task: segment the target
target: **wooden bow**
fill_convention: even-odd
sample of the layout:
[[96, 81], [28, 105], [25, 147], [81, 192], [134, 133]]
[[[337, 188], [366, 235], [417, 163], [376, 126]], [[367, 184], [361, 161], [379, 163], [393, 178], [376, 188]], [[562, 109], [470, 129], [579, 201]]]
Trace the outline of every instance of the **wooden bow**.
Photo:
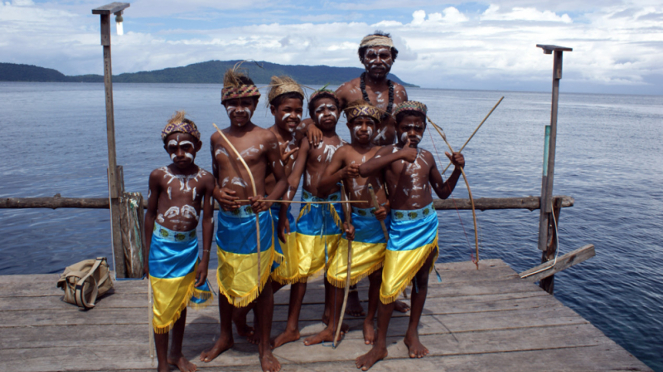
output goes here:
[[[226, 142], [234, 153], [238, 158], [246, 170], [249, 176], [252, 186], [253, 193], [256, 198], [257, 196], [257, 191], [254, 178], [250, 169], [242, 157], [236, 149], [219, 128], [213, 123], [213, 125], [217, 131], [222, 137]], [[261, 279], [261, 258], [260, 235], [260, 231], [259, 218], [258, 213], [254, 212], [256, 216], [256, 227], [257, 249], [257, 256], [258, 260], [257, 269], [257, 280], [258, 288], [260, 287]]]
[[[341, 312], [339, 318], [339, 322], [337, 328], [332, 344], [335, 349], [336, 345], [336, 340], [338, 339], [341, 329], [348, 298], [349, 292], [351, 275], [352, 257], [352, 241], [347, 238], [348, 244], [347, 269], [343, 304], [342, 305]], [[343, 210], [346, 222], [349, 224], [351, 223], [351, 213], [349, 209], [349, 204], [343, 204]], [[341, 194], [342, 200], [347, 200], [347, 195], [345, 191], [344, 183], [341, 180]]]
[[[376, 210], [380, 208], [380, 206], [375, 194], [374, 190], [371, 184], [369, 182], [368, 187], [369, 193], [374, 207]], [[388, 242], [389, 238], [389, 236], [388, 231], [384, 222], [385, 221], [380, 221], [381, 226], [385, 237], [385, 242]]]
[[[474, 202], [470, 186], [465, 173], [463, 167], [460, 167], [461, 172], [467, 188], [469, 197], [471, 203], [473, 220], [474, 226], [475, 244], [476, 254], [476, 259], [475, 264], [478, 271], [479, 267], [479, 255], [478, 232], [476, 214]], [[442, 138], [449, 148], [453, 155], [454, 152], [453, 149], [447, 140], [445, 135], [442, 129], [438, 126], [428, 117], [427, 118], [428, 120], [436, 130]]]

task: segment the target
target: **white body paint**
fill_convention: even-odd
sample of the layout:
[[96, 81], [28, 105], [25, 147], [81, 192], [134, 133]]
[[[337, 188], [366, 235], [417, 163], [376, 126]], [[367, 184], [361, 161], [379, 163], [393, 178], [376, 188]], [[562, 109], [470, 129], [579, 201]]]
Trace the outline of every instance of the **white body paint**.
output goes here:
[[164, 218], [162, 214], [158, 214], [157, 219], [158, 222], [160, 223], [164, 223]]
[[340, 144], [336, 146], [334, 145], [325, 145], [325, 147], [322, 154], [327, 155], [326, 160], [324, 161], [328, 163], [331, 162], [333, 156], [337, 149], [341, 147], [343, 145], [341, 144]]
[[226, 152], [225, 148], [218, 148], [215, 152], [215, 157], [221, 154], [223, 154], [228, 157], [229, 156], [227, 150]]
[[188, 219], [195, 218], [197, 222], [199, 218], [195, 209], [195, 208], [189, 205], [186, 205], [182, 206], [181, 211], [183, 217]]
[[247, 187], [247, 183], [241, 178], [237, 177], [233, 177], [233, 178], [231, 181], [232, 184], [245, 188]]
[[167, 192], [169, 200], [172, 200], [172, 188], [170, 187], [168, 187]]
[[173, 206], [169, 208], [164, 215], [167, 218], [171, 219], [174, 217], [179, 215], [180, 213], [179, 207]]

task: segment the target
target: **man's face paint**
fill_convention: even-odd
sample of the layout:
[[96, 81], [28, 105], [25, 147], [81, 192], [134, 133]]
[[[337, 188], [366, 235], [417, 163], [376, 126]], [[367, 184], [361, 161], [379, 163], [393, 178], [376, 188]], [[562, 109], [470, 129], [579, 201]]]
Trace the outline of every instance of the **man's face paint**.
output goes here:
[[237, 98], [228, 100], [224, 103], [227, 113], [232, 125], [240, 127], [250, 122], [252, 115], [255, 110], [256, 106], [256, 101], [252, 98]]
[[393, 62], [391, 51], [390, 47], [382, 46], [374, 46], [366, 49], [364, 56], [363, 63], [369, 75], [378, 77], [379, 76], [386, 76], [389, 72]]

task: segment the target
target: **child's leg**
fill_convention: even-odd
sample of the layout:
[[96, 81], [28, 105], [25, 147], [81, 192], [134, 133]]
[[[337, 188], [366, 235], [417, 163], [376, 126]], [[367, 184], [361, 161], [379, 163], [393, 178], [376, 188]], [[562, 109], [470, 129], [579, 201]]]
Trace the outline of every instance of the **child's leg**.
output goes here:
[[260, 338], [259, 349], [260, 360], [263, 371], [276, 372], [280, 370], [280, 364], [276, 358], [272, 354], [270, 342], [270, 336], [272, 323], [274, 303], [272, 287], [270, 282], [271, 278], [265, 285], [256, 302], [256, 306], [254, 310], [257, 312], [257, 316], [260, 320], [256, 326], [256, 330]]
[[[338, 288], [330, 285], [330, 319], [325, 329], [319, 333], [306, 339], [304, 342], [305, 345], [309, 345], [318, 344], [322, 342], [331, 342], [335, 335], [339, 323], [341, 310], [344, 297], [344, 288]], [[345, 332], [344, 330], [339, 336], [337, 342]]]
[[299, 340], [300, 336], [298, 325], [298, 322], [303, 301], [304, 296], [306, 292], [307, 284], [306, 282], [302, 283], [295, 283], [291, 284], [287, 325], [285, 331], [279, 335], [274, 340], [274, 349], [286, 343]]
[[357, 317], [365, 315], [364, 310], [360, 302], [358, 291], [356, 283], [355, 285], [351, 286], [346, 307], [346, 314], [352, 316]]
[[379, 301], [378, 308], [378, 330], [376, 339], [371, 350], [367, 353], [357, 358], [355, 362], [357, 367], [363, 369], [361, 370], [366, 371], [374, 365], [378, 361], [385, 358], [388, 354], [386, 344], [386, 338], [388, 330], [388, 326], [395, 306], [395, 301], [386, 305]]
[[[176, 322], [172, 330], [172, 341], [170, 351], [167, 360], [169, 364], [176, 365], [181, 372], [192, 372], [196, 370], [196, 366], [183, 356], [182, 351], [182, 345], [184, 332], [186, 321], [187, 309], [185, 308], [182, 312], [180, 317]], [[167, 344], [167, 340], [168, 334], [166, 334], [166, 346]]]
[[331, 300], [333, 296], [332, 293], [333, 286], [328, 282], [326, 275], [324, 277], [324, 288], [325, 290], [324, 295], [325, 297], [324, 310], [322, 318], [323, 323], [327, 324], [329, 323], [330, 315]]
[[248, 326], [246, 320], [248, 312], [253, 308], [255, 303], [250, 304], [250, 305], [243, 308], [233, 308], [233, 323], [235, 323], [236, 330], [239, 336], [251, 338], [254, 334], [255, 323], [253, 327]]
[[379, 301], [379, 293], [382, 280], [382, 270], [378, 270], [369, 276], [370, 287], [369, 288], [369, 297], [368, 308], [365, 320], [364, 321], [363, 332], [365, 344], [373, 344], [375, 338], [374, 321]]
[[232, 347], [234, 343], [232, 332], [232, 327], [233, 307], [224, 295], [219, 294], [220, 328], [220, 334], [219, 338], [211, 348], [201, 353], [200, 360], [205, 362], [209, 362], [215, 358], [224, 351]]
[[155, 332], [154, 334], [156, 351], [158, 363], [158, 371], [162, 372], [165, 371], [169, 371], [168, 358], [168, 349], [169, 333], [158, 334]]
[[411, 296], [412, 311], [410, 317], [408, 328], [405, 336], [404, 341], [409, 350], [409, 354], [410, 358], [421, 358], [429, 353], [428, 349], [421, 344], [418, 333], [418, 327], [425, 302], [427, 293], [429, 273], [431, 266], [436, 255], [436, 251], [432, 251], [429, 255], [421, 269], [416, 273], [415, 280], [416, 288], [413, 284], [413, 289]]

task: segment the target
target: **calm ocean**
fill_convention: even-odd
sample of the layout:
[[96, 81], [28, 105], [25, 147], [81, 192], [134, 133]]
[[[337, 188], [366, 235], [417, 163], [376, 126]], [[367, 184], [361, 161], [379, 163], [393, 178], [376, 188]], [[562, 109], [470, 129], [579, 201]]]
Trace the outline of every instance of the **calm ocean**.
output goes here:
[[[663, 371], [663, 161], [663, 96], [643, 96], [568, 94], [561, 83], [554, 195], [574, 196], [576, 206], [562, 210], [559, 225], [561, 254], [593, 242], [597, 256], [556, 276], [555, 296], [655, 370]], [[0, 128], [3, 137], [0, 156], [0, 197], [32, 197], [60, 195], [68, 197], [107, 197], [104, 89], [102, 84], [52, 83], [0, 83]], [[500, 97], [506, 98], [464, 151], [467, 173], [474, 197], [515, 197], [540, 195], [544, 127], [550, 120], [550, 93], [434, 90], [409, 88], [409, 98], [427, 103], [431, 118], [444, 128], [453, 147], [459, 148]], [[224, 128], [229, 122], [220, 103], [220, 86], [173, 84], [114, 84], [118, 164], [123, 165], [126, 190], [146, 193], [149, 172], [170, 162], [160, 138], [161, 129], [175, 110], [186, 110], [199, 127], [205, 143], [196, 163], [209, 170], [212, 164], [207, 145], [215, 123]], [[102, 255], [111, 257], [109, 212], [105, 210], [0, 210], [0, 274], [60, 273], [68, 264]], [[482, 259], [501, 258], [518, 272], [539, 264], [540, 253], [536, 248], [539, 211], [516, 210], [478, 212]], [[473, 240], [471, 211], [440, 211], [441, 262], [468, 261], [473, 248], [467, 242]], [[265, 107], [263, 98], [253, 122], [267, 128], [274, 122]], [[460, 182], [453, 196], [459, 198], [468, 197], [464, 186]], [[444, 147], [435, 136], [437, 147], [445, 167]], [[422, 147], [434, 151], [431, 138], [426, 135]], [[339, 133], [348, 140], [348, 128], [340, 124]]]

